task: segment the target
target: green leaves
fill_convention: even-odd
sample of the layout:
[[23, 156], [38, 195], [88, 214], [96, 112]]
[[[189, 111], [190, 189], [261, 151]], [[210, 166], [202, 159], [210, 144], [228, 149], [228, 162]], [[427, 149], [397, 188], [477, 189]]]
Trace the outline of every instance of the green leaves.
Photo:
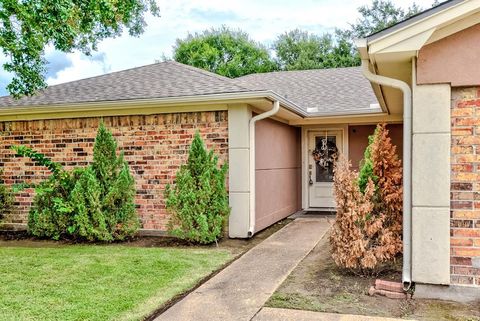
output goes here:
[[116, 153], [117, 145], [114, 139], [112, 134], [107, 130], [102, 122], [99, 127], [94, 147], [93, 155], [94, 159], [92, 166], [98, 176], [103, 188], [107, 188], [113, 178], [118, 175], [119, 166]]
[[378, 181], [378, 177], [374, 175], [373, 166], [372, 152], [371, 150], [374, 143], [377, 138], [378, 140], [378, 129], [375, 129], [374, 134], [368, 137], [369, 143], [364, 153], [364, 157], [361, 162], [361, 167], [359, 172], [358, 183], [361, 192], [364, 193], [367, 186], [370, 178], [374, 184]]
[[54, 162], [43, 154], [39, 153], [31, 148], [21, 145], [19, 146], [11, 146], [11, 149], [16, 152], [16, 156], [22, 157], [26, 157], [30, 158], [39, 165], [47, 167], [54, 175], [58, 175], [63, 171], [61, 164]]
[[110, 217], [102, 212], [102, 204], [101, 200], [102, 194], [102, 190], [96, 176], [96, 174], [92, 167], [87, 167], [79, 178], [75, 186], [70, 195], [70, 203], [72, 204], [74, 213], [72, 225], [73, 229], [68, 230], [71, 234], [90, 241], [100, 240], [103, 241], [112, 241], [113, 239], [110, 226], [115, 225], [109, 222]]
[[406, 10], [396, 6], [391, 0], [373, 0], [370, 6], [366, 5], [359, 7], [358, 12], [362, 15], [354, 24], [350, 24], [350, 29], [349, 31], [352, 38], [363, 38], [387, 28], [422, 11], [423, 9], [414, 3]]
[[421, 11], [420, 7], [414, 3], [406, 11], [389, 0], [373, 0], [372, 5], [359, 7], [358, 11], [361, 17], [347, 29], [337, 29], [332, 33], [325, 33], [321, 35], [314, 34], [298, 29], [292, 30], [279, 35], [272, 45], [273, 52], [269, 52], [265, 46], [251, 40], [246, 32], [238, 30], [232, 30], [226, 27], [215, 29], [207, 30], [199, 34], [191, 34], [185, 39], [178, 39], [174, 48], [174, 60], [232, 78], [254, 73], [258, 73], [279, 70], [301, 70], [348, 67], [360, 65], [360, 58], [353, 40], [357, 38], [362, 38], [386, 28]]
[[227, 168], [226, 164], [218, 168], [218, 158], [214, 155], [213, 151], [207, 152], [199, 133], [197, 131], [191, 145], [187, 164], [183, 165], [177, 173], [174, 186], [168, 185], [165, 192], [166, 207], [170, 214], [169, 229], [174, 236], [193, 242], [205, 244], [215, 242], [222, 236], [223, 228], [230, 211], [225, 183]]
[[46, 86], [44, 74], [46, 62], [44, 55], [45, 48], [50, 45], [63, 52], [70, 52], [77, 50], [88, 55], [97, 48], [98, 43], [104, 39], [119, 36], [126, 27], [131, 36], [138, 36], [143, 32], [146, 25], [144, 15], [147, 10], [158, 17], [159, 9], [154, 0], [128, 0], [116, 1], [94, 0], [82, 0], [78, 1], [70, 0], [3, 0], [0, 6], [0, 46], [8, 60], [3, 66], [6, 71], [13, 73], [14, 77], [7, 88], [11, 95], [17, 98], [23, 95], [32, 95], [38, 90]]
[[[0, 181], [0, 220], [8, 213], [13, 209], [13, 207], [15, 199], [12, 191], [8, 187], [3, 184], [3, 181]], [[0, 176], [4, 173], [0, 170]]]
[[227, 77], [234, 78], [253, 73], [266, 72], [277, 70], [277, 66], [271, 58], [267, 49], [262, 45], [250, 39], [247, 33], [239, 30], [233, 30], [223, 26], [223, 28], [207, 30], [199, 34], [189, 34], [187, 38], [182, 40], [178, 38], [174, 50], [174, 60], [186, 64], [216, 73]]
[[363, 38], [371, 34], [389, 27], [421, 11], [423, 9], [414, 3], [406, 10], [396, 6], [391, 0], [374, 0], [370, 6], [366, 5], [359, 7], [358, 11], [361, 17], [347, 29], [336, 29], [333, 34], [326, 33], [322, 35], [316, 35], [297, 29], [285, 33], [279, 36], [273, 45], [276, 55], [278, 64], [282, 70], [299, 70], [333, 68], [356, 66], [360, 66], [360, 58], [353, 40], [359, 38]]
[[19, 156], [32, 158], [36, 163], [45, 166], [54, 173], [49, 178], [35, 186], [36, 195], [29, 216], [28, 225], [30, 233], [36, 236], [55, 239], [68, 238], [91, 241], [105, 241], [122, 240], [134, 234], [139, 226], [139, 221], [136, 213], [134, 201], [136, 192], [134, 180], [122, 155], [116, 156], [117, 145], [112, 135], [102, 123], [100, 127], [95, 141], [93, 163], [85, 168], [76, 168], [70, 171], [63, 170], [61, 166], [47, 158], [42, 154], [24, 146], [13, 147]]
[[352, 43], [343, 38], [341, 33], [337, 31], [337, 40], [332, 34], [315, 35], [299, 29], [295, 29], [278, 36], [273, 45], [276, 55], [278, 64], [282, 70], [302, 70], [332, 68], [345, 67], [359, 65], [359, 59], [356, 54], [356, 50]]

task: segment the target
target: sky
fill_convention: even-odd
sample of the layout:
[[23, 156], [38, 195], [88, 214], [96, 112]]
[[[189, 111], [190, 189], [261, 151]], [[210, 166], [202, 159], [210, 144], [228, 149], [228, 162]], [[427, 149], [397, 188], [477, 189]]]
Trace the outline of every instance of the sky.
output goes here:
[[[153, 63], [172, 55], [172, 48], [177, 38], [183, 39], [189, 34], [224, 25], [245, 31], [255, 40], [270, 45], [278, 35], [297, 28], [319, 34], [332, 31], [336, 28], [345, 28], [359, 17], [357, 8], [366, 4], [370, 4], [372, 0], [179, 0], [157, 0], [160, 10], [160, 17], [146, 16], [147, 24], [146, 31], [137, 39], [126, 34], [114, 39], [106, 39], [98, 47], [98, 51], [88, 57], [78, 52], [66, 53], [55, 51], [50, 48], [46, 48], [46, 58], [49, 63], [47, 67], [47, 84], [52, 85]], [[11, 76], [1, 69], [0, 74], [0, 95], [6, 94], [5, 88]], [[413, 1], [411, 0], [394, 0], [394, 4], [407, 8]], [[431, 7], [432, 0], [419, 0], [415, 2], [425, 8]]]

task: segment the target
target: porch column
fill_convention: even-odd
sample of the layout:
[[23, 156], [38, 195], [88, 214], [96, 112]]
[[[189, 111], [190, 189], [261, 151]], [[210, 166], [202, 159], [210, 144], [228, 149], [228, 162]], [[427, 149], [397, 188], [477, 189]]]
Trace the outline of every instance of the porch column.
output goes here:
[[414, 65], [413, 74], [413, 136], [412, 159], [412, 278], [414, 282], [434, 284], [450, 284], [450, 279], [450, 123], [450, 102], [451, 92], [449, 84], [416, 85], [416, 71]]
[[229, 237], [234, 238], [247, 238], [249, 227], [249, 199], [250, 195], [249, 182], [249, 155], [250, 151], [249, 140], [249, 122], [252, 116], [251, 110], [247, 104], [234, 104], [228, 106], [228, 125], [229, 147], [229, 200], [231, 209], [231, 213], [229, 219]]

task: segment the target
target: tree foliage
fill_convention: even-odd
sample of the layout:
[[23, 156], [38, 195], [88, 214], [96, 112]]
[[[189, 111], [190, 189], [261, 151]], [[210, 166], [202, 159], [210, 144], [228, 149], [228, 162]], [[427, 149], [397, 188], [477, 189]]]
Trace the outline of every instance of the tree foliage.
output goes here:
[[144, 15], [146, 11], [151, 11], [154, 15], [158, 15], [159, 10], [154, 0], [123, 0], [119, 1], [85, 0], [76, 1], [72, 0], [3, 0], [0, 5], [0, 46], [8, 61], [2, 66], [7, 72], [11, 72], [14, 76], [7, 89], [13, 96], [32, 95], [37, 90], [46, 86], [45, 79], [45, 48], [51, 45], [54, 49], [64, 52], [69, 52], [76, 50], [88, 55], [97, 48], [98, 43], [103, 39], [119, 36], [125, 28], [131, 36], [137, 36], [144, 31], [145, 23]]
[[224, 26], [218, 29], [205, 30], [201, 33], [190, 34], [184, 39], [178, 39], [174, 48], [174, 53], [173, 57], [175, 61], [196, 67], [228, 77], [233, 78], [253, 73], [266, 72], [272, 71], [277, 69], [276, 65], [271, 58], [267, 49], [262, 45], [250, 39], [247, 33], [239, 30], [233, 30]]
[[[3, 181], [0, 181], [0, 222], [4, 217], [4, 216], [10, 212], [13, 208], [14, 202], [15, 200], [14, 195], [11, 189], [6, 186]], [[3, 173], [2, 169], [0, 170], [0, 177]]]
[[214, 155], [213, 151], [207, 152], [199, 133], [197, 131], [191, 145], [187, 163], [181, 167], [176, 176], [174, 185], [168, 185], [165, 192], [166, 206], [171, 215], [169, 223], [169, 229], [174, 236], [193, 242], [205, 244], [215, 242], [221, 237], [230, 209], [228, 203], [228, 195], [225, 184], [227, 165], [218, 167], [218, 157]]
[[95, 141], [92, 165], [85, 169], [76, 184], [71, 196], [75, 216], [74, 233], [88, 240], [101, 240], [106, 241], [121, 240], [134, 234], [140, 225], [135, 208], [135, 185], [133, 177], [130, 173], [128, 163], [124, 160], [123, 151], [117, 157], [117, 144], [111, 132], [106, 129], [103, 123], [101, 123]]
[[232, 30], [225, 27], [205, 31], [199, 34], [189, 35], [186, 39], [178, 40], [174, 48], [174, 59], [179, 62], [197, 67], [229, 77], [239, 77], [247, 74], [272, 71], [277, 69], [284, 70], [302, 70], [347, 67], [360, 65], [360, 58], [353, 40], [357, 38], [362, 38], [391, 26], [421, 11], [420, 7], [414, 3], [409, 8], [405, 10], [390, 0], [375, 0], [369, 5], [365, 5], [358, 8], [360, 18], [345, 29], [337, 29], [332, 33], [326, 33], [322, 35], [313, 34], [299, 29], [288, 31], [278, 36], [272, 46], [273, 54], [275, 58], [271, 58], [270, 52], [263, 46], [251, 40], [245, 32]]
[[280, 66], [282, 70], [298, 70], [331, 68], [348, 67], [360, 65], [360, 58], [353, 40], [357, 38], [363, 38], [371, 34], [389, 27], [421, 11], [420, 7], [414, 3], [406, 10], [389, 0], [374, 0], [371, 5], [365, 5], [358, 8], [360, 18], [354, 23], [350, 24], [348, 28], [344, 29], [336, 29], [334, 33], [330, 34], [316, 35], [298, 29], [287, 32], [279, 36], [274, 43], [273, 48], [276, 54]]
[[134, 180], [129, 171], [128, 165], [122, 154], [116, 156], [117, 145], [111, 133], [101, 124], [95, 141], [93, 163], [85, 168], [76, 168], [70, 171], [63, 169], [61, 165], [52, 161], [43, 155], [27, 147], [19, 146], [13, 147], [18, 156], [29, 157], [39, 165], [49, 168], [53, 172], [48, 178], [35, 186], [35, 197], [29, 214], [28, 227], [31, 234], [35, 236], [55, 239], [72, 238], [77, 240], [98, 241], [107, 241], [122, 240], [134, 234], [139, 225], [134, 203], [135, 193]]
[[273, 45], [279, 66], [283, 70], [296, 70], [319, 69], [345, 67], [358, 64], [357, 58], [352, 55], [352, 44], [343, 38], [337, 39], [330, 34], [316, 35], [299, 29], [295, 29], [279, 36]]
[[362, 38], [387, 28], [418, 13], [422, 11], [421, 7], [414, 3], [406, 10], [399, 6], [396, 6], [394, 2], [390, 0], [373, 0], [371, 5], [365, 5], [358, 8], [358, 11], [361, 16], [355, 23], [351, 24], [349, 29], [347, 30], [352, 38]]
[[385, 125], [377, 125], [374, 135], [370, 139], [370, 143], [366, 150], [364, 163], [359, 175], [356, 171], [352, 171], [349, 162], [344, 158], [339, 160], [335, 166], [334, 185], [334, 193], [337, 206], [337, 216], [330, 239], [332, 247], [332, 256], [337, 265], [361, 273], [371, 273], [395, 258], [402, 250], [402, 170], [401, 163], [396, 152], [396, 148], [391, 142]]

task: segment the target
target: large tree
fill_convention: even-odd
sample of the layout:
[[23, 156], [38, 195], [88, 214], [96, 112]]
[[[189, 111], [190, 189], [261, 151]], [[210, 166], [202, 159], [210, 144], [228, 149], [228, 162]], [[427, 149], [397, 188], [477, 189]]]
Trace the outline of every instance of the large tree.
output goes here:
[[390, 0], [373, 0], [371, 5], [365, 5], [358, 8], [358, 12], [360, 13], [361, 17], [346, 30], [353, 38], [363, 38], [371, 34], [378, 32], [412, 16], [422, 11], [422, 8], [415, 3], [405, 10], [402, 7], [396, 6], [394, 2]]
[[297, 29], [280, 35], [274, 43], [273, 47], [276, 53], [280, 67], [285, 70], [300, 70], [309, 69], [332, 68], [355, 66], [360, 65], [360, 59], [353, 40], [357, 38], [363, 38], [371, 34], [389, 27], [421, 11], [420, 7], [414, 3], [409, 8], [405, 10], [401, 7], [395, 5], [393, 1], [387, 0], [375, 0], [369, 5], [365, 5], [358, 8], [361, 17], [354, 23], [350, 24], [348, 28], [344, 29], [338, 29], [332, 34], [316, 35]]
[[37, 90], [46, 86], [45, 79], [45, 48], [51, 45], [54, 49], [64, 52], [70, 52], [76, 50], [88, 55], [97, 48], [97, 44], [103, 39], [118, 36], [126, 28], [131, 36], [137, 36], [143, 32], [146, 25], [144, 17], [145, 12], [149, 11], [156, 15], [160, 12], [154, 0], [120, 0], [116, 1], [94, 0], [1, 0], [0, 5], [0, 45], [7, 60], [2, 67], [14, 76], [7, 89], [13, 96], [32, 95]]
[[352, 54], [353, 50], [352, 44], [344, 38], [336, 38], [330, 34], [317, 35], [296, 29], [278, 36], [273, 45], [279, 66], [284, 70], [300, 70], [313, 69], [334, 68], [350, 66], [357, 64], [357, 58]]
[[237, 77], [253, 73], [266, 72], [276, 70], [277, 66], [271, 58], [267, 49], [262, 45], [250, 39], [247, 33], [239, 30], [233, 30], [224, 26], [218, 29], [205, 30], [201, 33], [190, 34], [184, 39], [178, 39], [174, 48], [174, 53], [173, 57], [175, 61], [201, 68], [231, 78]]

